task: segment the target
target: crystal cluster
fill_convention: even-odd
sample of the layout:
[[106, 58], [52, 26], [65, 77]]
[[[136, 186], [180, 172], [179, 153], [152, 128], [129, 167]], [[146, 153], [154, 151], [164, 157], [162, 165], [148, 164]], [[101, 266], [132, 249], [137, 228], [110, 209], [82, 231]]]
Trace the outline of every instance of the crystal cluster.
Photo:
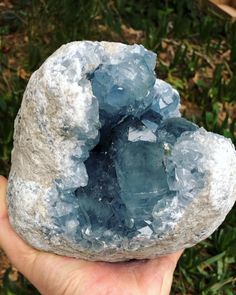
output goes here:
[[211, 133], [180, 117], [180, 101], [178, 92], [165, 82], [155, 77], [156, 55], [138, 44], [130, 46], [118, 43], [82, 41], [66, 44], [56, 51], [31, 77], [24, 95], [21, 108], [15, 122], [14, 145], [8, 191], [8, 202], [10, 221], [17, 232], [30, 244], [39, 249], [63, 255], [93, 260], [116, 261], [149, 258], [169, 253], [193, 245], [209, 236], [222, 222], [234, 203], [236, 194], [236, 152], [230, 140], [216, 134]]

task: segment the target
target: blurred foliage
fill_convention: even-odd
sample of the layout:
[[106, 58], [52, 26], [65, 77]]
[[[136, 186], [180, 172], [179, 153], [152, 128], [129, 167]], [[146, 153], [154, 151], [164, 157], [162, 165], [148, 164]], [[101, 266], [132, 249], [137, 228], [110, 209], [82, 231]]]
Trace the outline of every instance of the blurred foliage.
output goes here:
[[3, 281], [3, 285], [2, 289], [0, 286], [0, 294], [3, 295], [40, 295], [40, 293], [31, 285], [29, 283], [22, 275], [18, 275], [17, 278], [12, 278], [12, 272], [11, 268], [8, 268], [5, 273], [4, 276]]
[[[0, 174], [8, 175], [9, 171], [14, 119], [18, 111], [25, 87], [31, 73], [40, 66], [45, 59], [62, 44], [75, 40], [98, 40], [119, 41], [131, 44], [135, 42], [140, 43], [158, 53], [157, 75], [177, 88], [181, 95], [183, 104], [183, 115], [209, 130], [222, 134], [231, 139], [236, 144], [235, 124], [236, 120], [236, 24], [226, 20], [205, 5], [204, 1], [174, 0], [157, 1], [153, 0], [148, 1], [140, 0], [133, 1], [117, 0], [61, 0], [57, 1], [47, 0], [22, 0], [20, 1], [5, 1], [7, 7], [0, 6]], [[173, 285], [172, 294], [232, 295], [236, 293], [236, 213], [234, 208], [228, 216], [223, 224], [209, 239], [186, 251], [181, 259], [176, 271]], [[9, 270], [5, 272], [3, 287], [0, 290], [0, 294], [37, 294], [21, 275], [15, 283], [9, 280]]]

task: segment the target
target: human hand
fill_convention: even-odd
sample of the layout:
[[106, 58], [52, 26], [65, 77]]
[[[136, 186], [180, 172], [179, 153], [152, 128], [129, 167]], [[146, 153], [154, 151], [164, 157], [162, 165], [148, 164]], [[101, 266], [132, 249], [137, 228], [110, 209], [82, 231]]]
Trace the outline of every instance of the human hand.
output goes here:
[[170, 291], [174, 271], [178, 260], [182, 251], [151, 260], [118, 263], [90, 262], [56, 255], [38, 251], [25, 243], [13, 230], [9, 222], [5, 200], [7, 184], [7, 180], [0, 176], [0, 245], [3, 249], [15, 267], [44, 295], [147, 295], [168, 295]]

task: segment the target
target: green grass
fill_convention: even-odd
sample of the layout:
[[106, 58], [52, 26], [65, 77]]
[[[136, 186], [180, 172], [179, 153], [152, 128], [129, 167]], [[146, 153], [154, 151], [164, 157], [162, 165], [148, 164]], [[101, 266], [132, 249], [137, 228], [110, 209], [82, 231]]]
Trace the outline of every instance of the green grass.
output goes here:
[[[20, 74], [16, 67], [20, 66], [26, 73], [30, 73], [39, 67], [46, 57], [62, 44], [74, 40], [96, 40], [121, 41], [127, 43], [137, 42], [141, 43], [158, 54], [159, 58], [157, 69], [157, 75], [169, 82], [179, 90], [186, 106], [185, 115], [208, 130], [222, 134], [230, 138], [236, 144], [235, 128], [236, 118], [236, 23], [231, 23], [204, 6], [196, 5], [195, 1], [182, 0], [150, 1], [127, 1], [123, 0], [109, 1], [88, 0], [76, 1], [71, 0], [63, 1], [33, 1], [25, 0], [13, 6], [12, 14], [8, 15], [0, 13], [0, 167], [0, 174], [8, 175], [10, 164], [10, 155], [12, 146], [13, 122], [19, 107], [27, 80], [27, 76]], [[173, 286], [172, 294], [232, 295], [236, 293], [236, 209], [234, 208], [228, 216], [223, 224], [209, 239], [190, 249], [186, 250], [176, 270]], [[38, 294], [21, 278], [16, 283], [10, 282], [7, 271], [4, 281], [4, 286], [0, 294]], [[21, 36], [27, 41], [20, 43], [16, 42], [16, 47], [8, 48], [11, 44], [8, 36]], [[9, 59], [19, 54], [20, 64], [9, 63]], [[190, 113], [189, 109], [195, 110]]]

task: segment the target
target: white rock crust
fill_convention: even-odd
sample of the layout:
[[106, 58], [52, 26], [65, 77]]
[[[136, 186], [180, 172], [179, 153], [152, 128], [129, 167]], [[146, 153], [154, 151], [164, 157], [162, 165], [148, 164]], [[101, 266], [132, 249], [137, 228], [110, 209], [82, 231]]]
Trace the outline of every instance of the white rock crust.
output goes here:
[[[97, 42], [72, 42], [59, 48], [31, 77], [24, 95], [22, 105], [15, 122], [14, 147], [12, 154], [12, 166], [9, 178], [8, 197], [8, 205], [11, 224], [24, 240], [36, 248], [58, 254], [91, 260], [116, 261], [150, 258], [176, 251], [193, 245], [209, 236], [223, 221], [226, 215], [234, 204], [236, 196], [236, 153], [231, 141], [221, 136], [206, 131], [202, 128], [194, 132], [187, 132], [182, 134], [177, 141], [172, 151], [172, 155], [183, 153], [182, 161], [178, 165], [184, 165], [188, 151], [201, 152], [204, 156], [200, 159], [196, 159], [195, 165], [206, 174], [204, 189], [200, 190], [198, 195], [191, 199], [187, 207], [182, 210], [178, 206], [180, 196], [176, 195], [166, 210], [174, 212], [173, 223], [167, 235], [153, 238], [147, 243], [147, 239], [139, 237], [140, 247], [132, 249], [132, 243], [126, 251], [112, 247], [96, 253], [89, 251], [85, 253], [79, 245], [60, 235], [52, 225], [50, 233], [45, 233], [45, 229], [51, 221], [50, 213], [47, 209], [50, 198], [58, 198], [58, 193], [55, 188], [54, 184], [57, 179], [61, 179], [61, 186], [70, 188], [87, 185], [88, 177], [85, 166], [82, 160], [79, 164], [72, 160], [71, 155], [79, 157], [86, 154], [85, 146], [89, 142], [96, 143], [100, 126], [98, 103], [92, 92], [91, 84], [85, 77], [101, 63], [99, 55], [102, 51], [104, 56], [108, 56], [112, 63], [116, 63], [122, 56], [125, 45], [117, 43]], [[87, 44], [94, 46], [93, 57], [91, 61], [87, 53]], [[81, 66], [81, 60], [86, 57], [87, 62]], [[159, 213], [153, 213], [156, 218], [160, 217]], [[74, 224], [69, 224], [72, 229]], [[71, 172], [76, 169], [76, 173]]]

